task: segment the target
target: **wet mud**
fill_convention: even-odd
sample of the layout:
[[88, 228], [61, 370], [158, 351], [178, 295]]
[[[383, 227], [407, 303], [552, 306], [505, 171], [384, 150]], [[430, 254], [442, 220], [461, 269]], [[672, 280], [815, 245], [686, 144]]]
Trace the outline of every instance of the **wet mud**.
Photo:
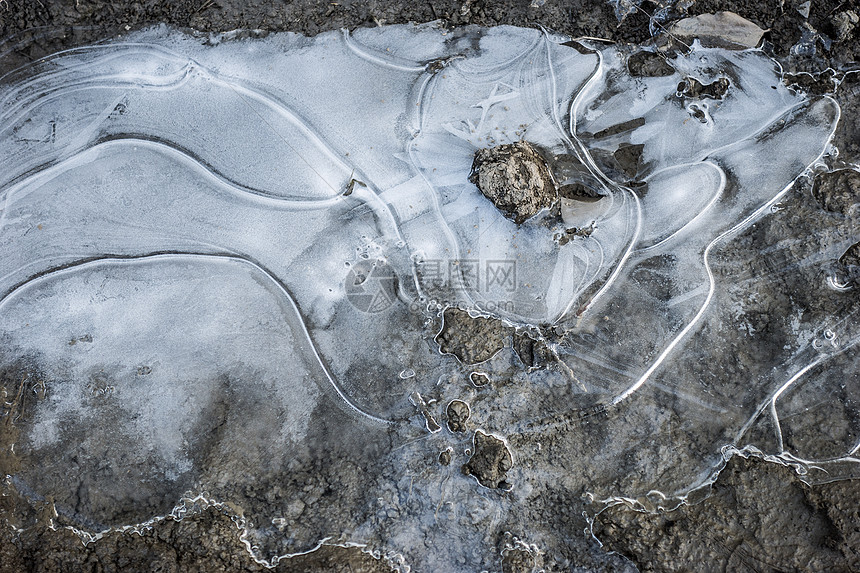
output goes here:
[[596, 535], [614, 549], [636, 561], [641, 571], [852, 571], [860, 567], [860, 556], [857, 552], [858, 534], [853, 524], [858, 517], [857, 507], [845, 502], [857, 491], [856, 483], [838, 482], [811, 488], [800, 481], [791, 469], [754, 458], [732, 458], [710, 491], [709, 496], [701, 502], [658, 514], [643, 514], [621, 504], [609, 508], [598, 516], [594, 530]]

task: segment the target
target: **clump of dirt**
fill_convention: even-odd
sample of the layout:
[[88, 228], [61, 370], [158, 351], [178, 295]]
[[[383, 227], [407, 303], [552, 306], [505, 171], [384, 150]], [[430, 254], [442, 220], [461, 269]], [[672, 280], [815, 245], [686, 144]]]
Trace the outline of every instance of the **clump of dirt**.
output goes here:
[[566, 229], [563, 233], [557, 233], [552, 239], [557, 242], [561, 247], [578, 237], [588, 237], [594, 232], [594, 224], [591, 224], [586, 227], [574, 227]]
[[478, 150], [473, 161], [472, 170], [469, 178], [492, 203], [508, 218], [520, 224], [544, 209], [552, 207], [558, 199], [557, 188], [546, 162], [533, 146], [527, 142], [522, 141], [517, 143], [500, 145], [496, 147]]
[[502, 569], [503, 573], [531, 573], [535, 567], [535, 558], [531, 553], [523, 549], [514, 549], [503, 552]]
[[725, 96], [730, 84], [728, 78], [720, 78], [709, 84], [705, 84], [694, 78], [685, 78], [685, 80], [679, 84], [678, 91], [680, 96], [692, 98], [706, 98], [720, 100]]
[[452, 451], [450, 447], [440, 453], [439, 458], [439, 463], [443, 466], [447, 466], [451, 464], [452, 458]]
[[846, 10], [833, 15], [830, 22], [835, 33], [835, 41], [842, 42], [850, 38], [852, 34], [860, 22], [860, 18], [856, 10]]
[[860, 172], [850, 169], [842, 169], [818, 175], [812, 187], [812, 195], [825, 210], [846, 215], [851, 208], [860, 203]]
[[627, 60], [627, 68], [631, 75], [637, 77], [664, 77], [673, 75], [676, 71], [666, 60], [664, 56], [652, 51], [640, 50], [630, 55]]
[[473, 372], [469, 374], [469, 378], [473, 385], [477, 388], [485, 387], [489, 384], [490, 380], [488, 375], [484, 373], [478, 372]]
[[469, 406], [466, 402], [459, 400], [453, 400], [448, 404], [446, 411], [448, 429], [452, 432], [465, 432], [467, 429], [467, 422], [471, 414]]
[[441, 332], [436, 336], [436, 341], [439, 345], [441, 352], [454, 355], [464, 364], [475, 364], [486, 361], [504, 347], [504, 341], [506, 337], [510, 336], [512, 329], [504, 326], [500, 320], [496, 319], [470, 316], [468, 312], [454, 308], [448, 308], [443, 315], [443, 326]]
[[480, 484], [488, 488], [510, 489], [511, 485], [505, 481], [507, 472], [513, 467], [513, 460], [510, 452], [502, 440], [494, 436], [477, 431], [474, 438], [474, 452], [472, 456], [462, 469], [464, 474], [474, 476]]

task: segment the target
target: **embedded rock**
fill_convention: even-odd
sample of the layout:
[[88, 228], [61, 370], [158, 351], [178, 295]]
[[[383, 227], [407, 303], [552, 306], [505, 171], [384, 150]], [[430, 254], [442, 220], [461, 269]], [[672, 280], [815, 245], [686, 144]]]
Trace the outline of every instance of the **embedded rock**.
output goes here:
[[711, 14], [705, 14], [680, 20], [671, 26], [670, 34], [687, 40], [698, 39], [708, 46], [735, 49], [744, 49], [756, 47], [766, 31], [755, 24], [733, 12], [722, 11]]
[[533, 146], [524, 140], [511, 144], [504, 144], [493, 148], [481, 149], [476, 153], [472, 168], [470, 179], [491, 202], [509, 218], [520, 224], [541, 211], [554, 205], [558, 196], [555, 183], [545, 161]]

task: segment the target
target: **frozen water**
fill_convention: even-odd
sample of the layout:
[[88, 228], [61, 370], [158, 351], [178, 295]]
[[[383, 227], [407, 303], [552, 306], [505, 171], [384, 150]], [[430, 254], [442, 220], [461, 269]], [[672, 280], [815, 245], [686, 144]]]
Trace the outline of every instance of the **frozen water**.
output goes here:
[[[732, 51], [700, 47], [667, 56], [675, 73], [657, 78], [630, 74], [626, 49], [577, 43], [534, 30], [510, 27], [452, 32], [424, 24], [324, 34], [312, 39], [284, 33], [261, 40], [200, 39], [159, 27], [107, 44], [62, 52], [2, 79], [0, 89], [0, 318], [5, 414], [20, 431], [12, 444], [20, 462], [5, 486], [34, 501], [52, 499], [59, 523], [90, 534], [183, 512], [192, 499], [233, 509], [255, 558], [268, 562], [327, 543], [358, 544], [422, 571], [500, 569], [498, 540], [511, 533], [544, 553], [548, 569], [564, 562], [585, 521], [562, 532], [552, 519], [602, 507], [623, 500], [649, 507], [675, 504], [711, 480], [729, 452], [754, 448], [805, 473], [810, 481], [858, 475], [856, 412], [849, 404], [860, 388], [856, 373], [857, 308], [853, 289], [811, 285], [834, 300], [811, 323], [800, 302], [754, 313], [776, 294], [773, 276], [841, 255], [846, 243], [797, 261], [746, 249], [737, 239], [766, 216], [823, 154], [840, 115], [835, 101], [787, 90], [774, 63], [758, 50]], [[540, 148], [560, 187], [587, 189], [517, 225], [468, 181], [475, 150], [522, 140]], [[503, 348], [474, 368], [438, 348], [442, 311], [453, 306], [504, 321], [477, 336], [467, 331], [450, 339], [489, 345], [493, 335]], [[450, 433], [449, 403], [470, 414]], [[845, 421], [835, 433], [820, 430], [822, 413]]]

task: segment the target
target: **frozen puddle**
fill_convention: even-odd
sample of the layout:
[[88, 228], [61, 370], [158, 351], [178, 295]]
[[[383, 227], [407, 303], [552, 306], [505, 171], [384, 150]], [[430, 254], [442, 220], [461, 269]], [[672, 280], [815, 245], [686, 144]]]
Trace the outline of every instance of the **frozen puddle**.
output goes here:
[[[744, 449], [793, 465], [811, 481], [858, 476], [857, 377], [858, 304], [854, 287], [833, 281], [823, 261], [837, 260], [849, 244], [829, 244], [816, 260], [770, 260], [737, 240], [762, 218], [782, 216], [778, 204], [824, 155], [840, 114], [836, 102], [787, 90], [774, 63], [760, 52], [694, 48], [687, 54], [671, 54], [651, 77], [629, 62], [659, 57], [514, 27], [451, 32], [423, 24], [324, 34], [312, 39], [286, 33], [255, 40], [197, 39], [163, 28], [136, 33], [121, 41], [63, 52], [3, 78], [0, 87], [0, 326], [4, 415], [14, 423], [2, 444], [6, 492], [56, 508], [55, 525], [72, 527], [86, 538], [112, 528], [135, 527], [204, 503], [232, 512], [251, 553], [265, 564], [330, 543], [359, 545], [417, 571], [499, 570], [504, 552], [527, 547], [536, 565], [550, 569], [583, 559], [585, 511], [624, 500], [647, 507], [672, 506], [712, 479], [726, 455]], [[475, 152], [527, 140], [547, 164], [559, 194], [519, 225], [470, 182]], [[812, 324], [794, 301], [762, 312], [762, 297], [792, 299], [769, 274], [821, 263], [821, 284], [806, 285], [832, 300]], [[779, 328], [779, 335], [750, 320], [753, 307]], [[444, 309], [460, 308], [493, 320], [476, 320]], [[821, 430], [822, 412], [840, 422]]]

